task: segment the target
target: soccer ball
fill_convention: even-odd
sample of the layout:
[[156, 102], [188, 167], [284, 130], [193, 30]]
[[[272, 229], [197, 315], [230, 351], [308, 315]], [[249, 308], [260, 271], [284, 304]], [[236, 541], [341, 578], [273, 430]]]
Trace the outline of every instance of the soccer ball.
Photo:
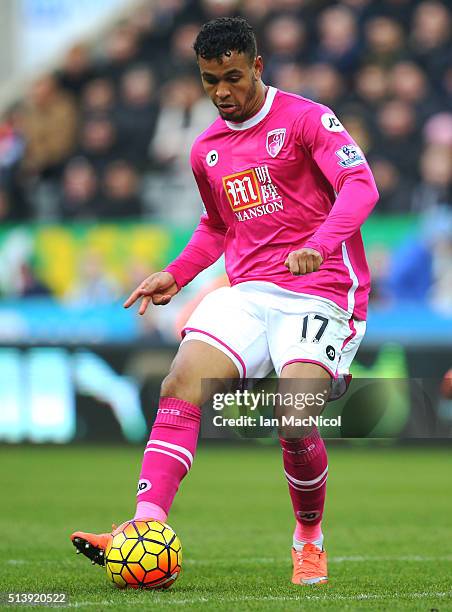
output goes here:
[[117, 587], [122, 588], [167, 589], [174, 583], [181, 571], [182, 554], [180, 541], [176, 534], [168, 525], [156, 520], [133, 520], [123, 525], [119, 532], [115, 532], [105, 552], [105, 562], [107, 575]]

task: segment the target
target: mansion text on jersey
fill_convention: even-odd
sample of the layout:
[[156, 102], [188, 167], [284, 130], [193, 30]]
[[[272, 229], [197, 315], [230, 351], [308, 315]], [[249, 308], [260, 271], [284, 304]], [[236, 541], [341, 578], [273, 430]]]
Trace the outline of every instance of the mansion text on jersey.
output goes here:
[[260, 217], [267, 214], [271, 214], [275, 212], [283, 210], [283, 205], [282, 201], [276, 201], [272, 202], [244, 210], [235, 212], [236, 219], [241, 222], [254, 218]]

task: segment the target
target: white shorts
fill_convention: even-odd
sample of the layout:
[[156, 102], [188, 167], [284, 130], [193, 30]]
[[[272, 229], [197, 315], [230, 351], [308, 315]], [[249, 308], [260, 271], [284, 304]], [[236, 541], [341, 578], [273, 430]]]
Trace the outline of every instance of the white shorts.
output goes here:
[[284, 366], [295, 361], [318, 364], [329, 372], [335, 383], [334, 400], [346, 390], [349, 380], [349, 369], [365, 332], [366, 322], [352, 319], [348, 313], [331, 301], [324, 298], [290, 291], [268, 282], [258, 281], [248, 281], [232, 287], [222, 287], [208, 294], [197, 307], [182, 330], [183, 342], [194, 339], [203, 341], [217, 348], [230, 357], [238, 369], [241, 378], [264, 378], [274, 369], [279, 377]]

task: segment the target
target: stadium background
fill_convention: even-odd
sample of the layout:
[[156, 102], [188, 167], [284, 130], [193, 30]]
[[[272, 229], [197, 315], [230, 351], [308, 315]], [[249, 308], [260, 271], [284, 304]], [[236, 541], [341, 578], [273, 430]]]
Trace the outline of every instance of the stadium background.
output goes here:
[[[367, 155], [382, 197], [363, 230], [373, 281], [368, 331], [354, 368], [355, 377], [380, 380], [375, 420], [337, 432], [339, 437], [357, 436], [360, 440], [329, 443], [333, 466], [328, 514], [337, 554], [356, 554], [341, 518], [355, 516], [356, 538], [365, 537], [379, 563], [362, 562], [368, 591], [385, 602], [386, 569], [381, 563], [389, 539], [400, 556], [388, 561], [399, 571], [397, 558], [405, 557], [413, 583], [405, 603], [411, 610], [423, 591], [427, 602], [444, 602], [445, 588], [414, 560], [420, 549], [412, 543], [433, 509], [437, 530], [423, 545], [437, 567], [451, 560], [432, 556], [446, 537], [445, 461], [452, 428], [452, 403], [440, 395], [440, 381], [452, 364], [452, 9], [451, 2], [392, 0], [315, 0], [172, 0], [72, 3], [65, 0], [5, 0], [0, 8], [0, 368], [0, 452], [3, 468], [0, 483], [8, 495], [0, 516], [5, 527], [14, 515], [23, 537], [8, 530], [4, 589], [21, 585], [21, 573], [28, 559], [39, 561], [43, 542], [63, 556], [70, 553], [62, 539], [73, 526], [103, 530], [106, 522], [130, 515], [141, 453], [156, 406], [159, 384], [177, 347], [178, 330], [203, 293], [225, 281], [221, 262], [201, 275], [165, 308], [154, 308], [144, 319], [121, 308], [123, 298], [149, 273], [160, 269], [181, 250], [199, 219], [200, 203], [188, 161], [192, 139], [217, 116], [201, 89], [191, 45], [201, 23], [215, 16], [242, 14], [254, 25], [265, 63], [264, 82], [332, 106]], [[227, 534], [236, 547], [218, 572], [249, 572], [251, 565], [234, 565], [234, 559], [259, 556], [236, 539], [244, 533], [266, 545], [264, 558], [280, 558], [290, 531], [290, 507], [280, 476], [278, 452], [264, 441], [204, 443], [194, 472], [175, 505], [173, 526], [189, 539], [188, 571], [216, 584], [217, 577], [204, 548], [215, 542], [209, 509], [200, 506], [199, 495], [222, 517], [243, 512], [236, 499], [220, 504], [223, 489], [215, 477], [219, 470], [228, 497], [234, 491], [246, 508], [257, 498], [263, 507], [259, 529], [251, 518]], [[346, 556], [333, 567], [351, 589], [337, 596], [353, 607], [354, 587]], [[390, 506], [411, 512], [408, 529], [396, 528], [385, 512], [390, 494]], [[354, 425], [368, 400], [358, 396], [353, 406], [340, 405]], [[274, 514], [288, 528], [281, 534], [261, 536]], [[360, 496], [368, 495], [369, 526], [361, 531]], [[263, 491], [262, 464], [275, 481], [270, 501]], [[80, 575], [94, 599], [98, 585], [84, 566]], [[45, 567], [36, 573], [35, 589], [52, 584]], [[25, 506], [34, 498], [38, 514], [31, 526]], [[61, 589], [65, 584], [64, 565], [51, 574]], [[275, 568], [260, 565], [263, 586]], [[237, 473], [244, 460], [257, 478]], [[199, 517], [195, 529], [182, 504]], [[419, 495], [431, 496], [428, 509], [416, 501]], [[54, 527], [42, 530], [48, 508]], [[381, 473], [394, 470], [394, 480], [387, 483]], [[278, 592], [267, 607], [282, 606]], [[292, 590], [287, 607], [298, 601]]]

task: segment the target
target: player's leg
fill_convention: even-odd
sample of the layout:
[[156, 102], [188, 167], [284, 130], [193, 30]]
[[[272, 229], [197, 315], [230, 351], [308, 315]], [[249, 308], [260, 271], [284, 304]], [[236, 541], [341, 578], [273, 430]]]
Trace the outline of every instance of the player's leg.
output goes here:
[[[282, 291], [277, 296], [277, 305], [269, 315], [269, 340], [270, 352], [277, 373], [280, 377], [280, 389], [294, 399], [291, 405], [286, 402], [284, 408], [286, 415], [301, 418], [320, 415], [327, 402], [331, 388], [331, 381], [335, 379], [342, 349], [348, 342], [352, 334], [347, 313], [327, 301], [310, 296], [295, 295]], [[296, 521], [293, 544], [294, 572], [293, 581], [307, 583], [324, 582], [326, 575], [326, 556], [323, 551], [323, 537], [321, 529], [321, 521], [325, 499], [327, 472], [327, 456], [324, 443], [315, 427], [309, 425], [298, 429], [286, 424], [280, 431], [285, 474], [287, 479]], [[303, 559], [306, 552], [315, 555], [307, 564]], [[301, 568], [310, 569], [316, 565], [316, 576], [310, 571], [305, 573]], [[295, 399], [310, 398], [301, 405]], [[316, 554], [317, 562], [313, 562]]]
[[[327, 401], [331, 376], [322, 366], [309, 363], [295, 362], [284, 366], [280, 376], [279, 391], [286, 400], [284, 404], [276, 407], [276, 413], [280, 421], [279, 437], [282, 450], [284, 470], [288, 485], [296, 522], [293, 538], [293, 547], [292, 554], [294, 566], [292, 581], [297, 584], [315, 584], [327, 582], [327, 565], [326, 554], [323, 548], [323, 537], [321, 525], [325, 501], [328, 466], [326, 448], [317, 428], [309, 424], [298, 426], [289, 420], [319, 416], [323, 410]], [[294, 402], [289, 404], [288, 398], [294, 398]]]
[[[203, 341], [191, 340], [182, 343], [174, 360], [169, 373], [162, 384], [158, 410], [144, 454], [138, 487], [137, 500], [137, 507], [134, 519], [141, 520], [152, 518], [165, 522], [172, 503], [181, 482], [191, 468], [197, 444], [201, 415], [200, 406], [222, 386], [221, 379], [235, 379], [239, 377], [237, 367], [227, 354]], [[111, 537], [111, 533], [95, 534], [78, 531], [71, 535], [72, 541], [78, 552], [82, 552], [95, 563], [104, 565], [104, 552]], [[202, 385], [202, 379], [211, 379], [211, 384]], [[112, 527], [113, 532], [121, 527]]]
[[222, 379], [230, 380], [239, 378], [238, 369], [228, 355], [207, 343], [199, 340], [191, 340], [189, 334], [186, 341], [182, 343], [167, 376], [162, 383], [158, 412], [144, 454], [137, 495], [136, 519], [152, 517], [162, 521], [166, 521], [168, 513], [181, 481], [188, 473], [192, 465], [197, 444], [201, 417], [201, 406], [215, 393], [223, 389]]

